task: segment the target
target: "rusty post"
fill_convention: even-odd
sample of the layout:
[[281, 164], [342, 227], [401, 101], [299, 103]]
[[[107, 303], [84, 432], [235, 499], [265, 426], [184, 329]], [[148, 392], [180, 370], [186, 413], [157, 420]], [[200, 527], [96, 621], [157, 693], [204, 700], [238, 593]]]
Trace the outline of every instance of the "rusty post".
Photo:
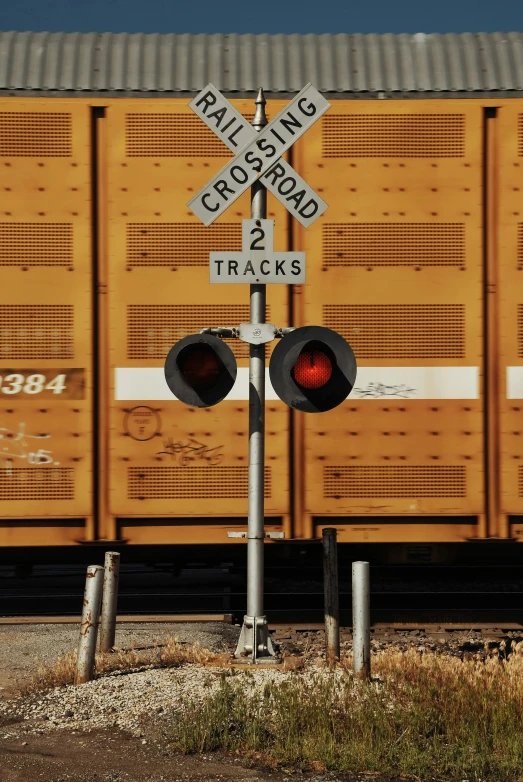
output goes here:
[[324, 528], [322, 533], [323, 541], [324, 598], [325, 631], [326, 647], [326, 663], [333, 663], [340, 658], [339, 600], [338, 585], [337, 540], [337, 530], [333, 528]]
[[78, 685], [90, 681], [94, 672], [96, 645], [102, 592], [103, 576], [104, 571], [103, 567], [96, 565], [90, 565], [87, 569], [79, 643], [78, 654], [74, 684]]
[[107, 652], [113, 648], [115, 640], [116, 616], [118, 593], [118, 586], [120, 562], [120, 554], [116, 552], [105, 552], [103, 588], [102, 606], [100, 628], [100, 651]]

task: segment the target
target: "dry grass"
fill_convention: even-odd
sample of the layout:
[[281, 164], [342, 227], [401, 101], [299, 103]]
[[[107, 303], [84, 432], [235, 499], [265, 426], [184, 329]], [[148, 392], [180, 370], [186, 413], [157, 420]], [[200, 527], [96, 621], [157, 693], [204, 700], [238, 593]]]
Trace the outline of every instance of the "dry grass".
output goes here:
[[165, 739], [177, 749], [186, 752], [221, 750], [259, 759], [288, 770], [386, 773], [426, 779], [501, 782], [523, 782], [523, 643], [506, 658], [494, 652], [484, 661], [477, 659], [462, 660], [441, 653], [385, 650], [372, 655], [373, 676], [380, 676], [369, 683], [354, 678], [349, 671], [352, 661], [348, 658], [342, 661], [341, 668], [318, 670], [305, 676], [296, 671], [283, 685], [266, 685], [262, 691], [251, 686], [248, 676], [244, 682], [222, 680], [219, 691], [206, 702], [192, 704], [170, 723]]
[[[214, 658], [212, 652], [196, 645], [181, 644], [174, 637], [168, 636], [161, 642], [155, 642], [151, 647], [140, 648], [135, 641], [129, 649], [116, 648], [113, 652], [96, 654], [95, 679], [116, 671], [125, 672], [137, 671], [146, 668], [160, 668], [175, 667], [189, 663], [204, 663]], [[20, 684], [19, 689], [23, 695], [49, 690], [60, 686], [73, 685], [76, 665], [77, 649], [74, 652], [64, 656], [51, 663], [42, 663], [37, 660], [37, 671], [31, 679]]]

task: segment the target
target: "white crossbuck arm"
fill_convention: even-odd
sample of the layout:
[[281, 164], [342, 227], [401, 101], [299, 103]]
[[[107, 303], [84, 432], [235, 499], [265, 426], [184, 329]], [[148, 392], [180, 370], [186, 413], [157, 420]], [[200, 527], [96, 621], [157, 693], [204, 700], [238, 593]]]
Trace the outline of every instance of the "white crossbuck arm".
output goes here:
[[189, 103], [190, 107], [236, 155], [188, 204], [191, 209], [205, 225], [210, 225], [258, 178], [304, 227], [308, 226], [326, 210], [327, 204], [294, 170], [281, 156], [290, 146], [330, 108], [330, 103], [309, 83], [262, 131], [258, 132], [249, 123], [213, 85], [209, 84]]

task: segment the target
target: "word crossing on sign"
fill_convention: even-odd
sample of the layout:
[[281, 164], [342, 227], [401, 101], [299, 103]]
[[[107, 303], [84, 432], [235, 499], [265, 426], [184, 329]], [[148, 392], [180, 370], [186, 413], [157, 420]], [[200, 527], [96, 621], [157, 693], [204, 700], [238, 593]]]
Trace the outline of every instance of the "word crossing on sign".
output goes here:
[[252, 284], [279, 283], [292, 284], [305, 283], [305, 252], [275, 252], [273, 248], [274, 221], [262, 219], [242, 220], [242, 252], [215, 251], [210, 253], [210, 283], [247, 283]]
[[327, 209], [327, 204], [281, 157], [290, 146], [330, 108], [330, 104], [310, 83], [266, 126], [259, 132], [229, 103], [213, 85], [209, 84], [188, 106], [196, 113], [236, 155], [187, 205], [206, 226], [211, 224], [251, 185], [259, 179], [303, 226], [307, 227]]

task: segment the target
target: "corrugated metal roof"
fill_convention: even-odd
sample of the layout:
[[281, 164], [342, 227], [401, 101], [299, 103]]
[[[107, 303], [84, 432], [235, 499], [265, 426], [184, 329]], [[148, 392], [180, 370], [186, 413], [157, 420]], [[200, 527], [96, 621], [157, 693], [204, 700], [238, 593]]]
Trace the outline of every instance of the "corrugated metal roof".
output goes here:
[[0, 32], [0, 89], [34, 91], [196, 92], [210, 82], [223, 92], [247, 92], [256, 90], [261, 84], [268, 93], [297, 92], [310, 80], [320, 91], [336, 93], [382, 92], [467, 92], [523, 89], [523, 33], [405, 34], [239, 35], [145, 34]]

